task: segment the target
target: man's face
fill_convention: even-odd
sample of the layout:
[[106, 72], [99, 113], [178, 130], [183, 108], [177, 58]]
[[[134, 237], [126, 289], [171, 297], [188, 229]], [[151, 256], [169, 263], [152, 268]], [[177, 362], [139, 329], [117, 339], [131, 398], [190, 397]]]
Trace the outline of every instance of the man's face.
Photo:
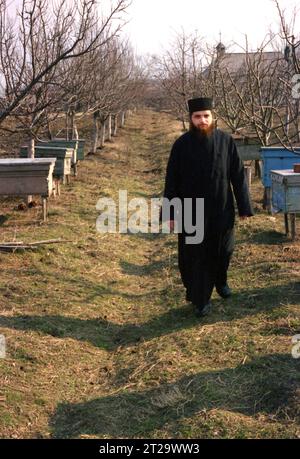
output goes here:
[[213, 122], [212, 114], [210, 110], [204, 110], [206, 111], [201, 111], [193, 112], [191, 116], [191, 121], [194, 127], [200, 131], [201, 132], [206, 133], [210, 131], [212, 126]]

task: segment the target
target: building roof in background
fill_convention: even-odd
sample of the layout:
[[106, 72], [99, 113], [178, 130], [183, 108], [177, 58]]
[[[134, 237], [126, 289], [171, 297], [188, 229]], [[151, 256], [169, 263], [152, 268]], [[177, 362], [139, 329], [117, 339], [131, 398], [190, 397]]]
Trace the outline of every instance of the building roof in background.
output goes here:
[[[216, 46], [217, 54], [210, 67], [210, 68], [217, 64], [221, 69], [227, 69], [231, 73], [236, 73], [245, 66], [246, 56], [253, 61], [257, 59], [261, 59], [264, 64], [268, 65], [272, 62], [278, 60], [284, 60], [284, 53], [277, 51], [271, 51], [262, 52], [260, 56], [258, 51], [256, 52], [250, 52], [248, 53], [238, 52], [227, 53], [224, 45], [221, 42]], [[209, 71], [209, 67], [206, 71]]]

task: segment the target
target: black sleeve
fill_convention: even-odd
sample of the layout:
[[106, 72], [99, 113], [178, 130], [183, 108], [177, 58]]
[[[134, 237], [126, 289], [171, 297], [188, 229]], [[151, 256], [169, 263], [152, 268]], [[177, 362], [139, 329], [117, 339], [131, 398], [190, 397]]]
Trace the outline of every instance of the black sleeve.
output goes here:
[[[180, 170], [179, 157], [179, 153], [180, 149], [178, 139], [172, 147], [167, 166], [165, 181], [165, 185], [164, 190], [163, 197], [169, 200], [173, 200], [171, 199], [178, 197], [179, 178]], [[170, 220], [174, 220], [174, 212], [172, 207], [171, 210]]]
[[164, 196], [170, 200], [178, 196], [178, 192], [179, 170], [179, 147], [177, 142], [175, 142], [171, 150], [170, 156], [168, 161], [165, 181]]
[[238, 211], [240, 216], [253, 216], [254, 214], [250, 199], [248, 187], [244, 167], [243, 162], [240, 157], [238, 153], [237, 148], [232, 138], [231, 138], [229, 143], [230, 153], [230, 178], [234, 193], [235, 198], [237, 203]]

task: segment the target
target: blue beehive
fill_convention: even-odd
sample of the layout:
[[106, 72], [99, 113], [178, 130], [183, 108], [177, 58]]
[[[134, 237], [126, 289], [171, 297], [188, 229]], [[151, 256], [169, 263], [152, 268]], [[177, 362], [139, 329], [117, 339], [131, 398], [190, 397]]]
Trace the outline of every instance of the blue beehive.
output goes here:
[[262, 147], [260, 150], [263, 163], [263, 167], [262, 180], [264, 187], [271, 187], [272, 185], [270, 171], [273, 170], [280, 170], [293, 169], [293, 165], [300, 162], [300, 147], [294, 149], [298, 154], [292, 152], [282, 147]]

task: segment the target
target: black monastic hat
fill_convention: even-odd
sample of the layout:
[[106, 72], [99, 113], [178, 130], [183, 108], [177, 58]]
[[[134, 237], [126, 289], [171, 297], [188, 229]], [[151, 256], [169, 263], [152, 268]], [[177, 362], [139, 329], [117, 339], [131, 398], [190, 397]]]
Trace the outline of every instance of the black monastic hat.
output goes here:
[[207, 98], [201, 97], [203, 98], [197, 98], [188, 100], [188, 105], [190, 114], [197, 111], [212, 110], [213, 108], [213, 99], [211, 98]]

